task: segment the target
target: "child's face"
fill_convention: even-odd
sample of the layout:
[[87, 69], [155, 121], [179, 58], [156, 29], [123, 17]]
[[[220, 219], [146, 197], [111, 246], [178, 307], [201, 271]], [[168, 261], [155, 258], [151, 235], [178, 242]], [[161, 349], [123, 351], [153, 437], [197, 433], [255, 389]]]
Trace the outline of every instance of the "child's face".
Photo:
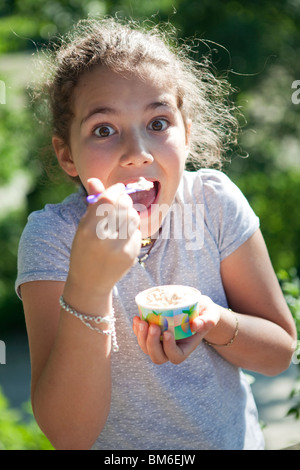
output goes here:
[[188, 150], [188, 133], [180, 111], [177, 106], [177, 99], [174, 92], [158, 79], [154, 83], [147, 80], [143, 81], [135, 76], [123, 77], [106, 69], [99, 67], [82, 77], [74, 93], [73, 109], [74, 115], [70, 131], [70, 149], [65, 147], [59, 149], [58, 142], [53, 141], [60, 164], [70, 176], [79, 176], [85, 188], [90, 177], [99, 178], [106, 187], [118, 182], [126, 184], [137, 180], [140, 176], [155, 182], [154, 189], [146, 193], [137, 193], [132, 196], [133, 202], [141, 204], [146, 209], [140, 213], [142, 234], [147, 236], [156, 232], [173, 200], [184, 169]]

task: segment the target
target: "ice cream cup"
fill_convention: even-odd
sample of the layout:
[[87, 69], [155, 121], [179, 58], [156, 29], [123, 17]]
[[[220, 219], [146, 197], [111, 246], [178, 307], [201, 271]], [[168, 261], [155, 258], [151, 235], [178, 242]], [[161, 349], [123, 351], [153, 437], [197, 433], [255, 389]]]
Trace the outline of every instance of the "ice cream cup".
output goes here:
[[191, 327], [191, 323], [199, 314], [199, 304], [201, 295], [200, 291], [192, 287], [180, 285], [164, 285], [150, 288], [139, 293], [135, 298], [138, 307], [140, 318], [146, 321], [150, 324], [155, 324], [160, 326], [162, 333], [167, 330], [173, 333], [175, 340], [177, 340], [189, 337], [195, 333]]

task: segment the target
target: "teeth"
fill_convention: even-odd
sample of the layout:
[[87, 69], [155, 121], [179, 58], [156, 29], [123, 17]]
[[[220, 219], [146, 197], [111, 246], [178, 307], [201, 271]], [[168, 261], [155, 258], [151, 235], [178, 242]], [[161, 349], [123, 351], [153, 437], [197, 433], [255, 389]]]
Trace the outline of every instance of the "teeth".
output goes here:
[[140, 177], [138, 181], [134, 183], [127, 184], [126, 186], [128, 189], [141, 190], [147, 191], [154, 187], [154, 183], [147, 180], [143, 177]]

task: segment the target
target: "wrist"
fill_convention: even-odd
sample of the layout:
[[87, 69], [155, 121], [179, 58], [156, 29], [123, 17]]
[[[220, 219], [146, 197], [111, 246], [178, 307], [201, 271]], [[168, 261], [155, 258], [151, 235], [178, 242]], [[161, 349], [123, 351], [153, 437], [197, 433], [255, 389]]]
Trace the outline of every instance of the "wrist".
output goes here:
[[[90, 329], [102, 335], [111, 336], [112, 340], [112, 348], [115, 353], [120, 349], [117, 343], [116, 332], [114, 324], [116, 320], [115, 319], [114, 311], [113, 307], [109, 315], [104, 316], [98, 315], [87, 315], [79, 312], [70, 305], [64, 301], [64, 299], [62, 295], [59, 300], [62, 309], [71, 315], [78, 319], [86, 326]], [[100, 328], [103, 324], [108, 326], [108, 328]]]
[[218, 347], [226, 347], [231, 345], [235, 340], [238, 334], [239, 330], [239, 323], [238, 314], [229, 309], [224, 308], [220, 307], [221, 310], [220, 319], [217, 325], [209, 331], [204, 340], [208, 345]]
[[99, 315], [104, 314], [108, 315], [112, 310], [112, 290], [107, 292], [100, 292], [86, 286], [78, 285], [68, 278], [65, 284], [63, 294], [62, 293], [65, 302], [73, 306], [77, 310], [83, 313], [90, 315]]

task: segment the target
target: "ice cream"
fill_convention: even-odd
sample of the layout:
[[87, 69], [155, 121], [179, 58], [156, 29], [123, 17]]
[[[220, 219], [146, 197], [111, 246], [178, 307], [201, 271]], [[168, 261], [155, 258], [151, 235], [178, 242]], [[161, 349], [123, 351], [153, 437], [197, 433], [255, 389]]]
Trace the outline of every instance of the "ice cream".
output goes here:
[[145, 320], [150, 324], [153, 323], [159, 325], [162, 331], [168, 330], [172, 331], [176, 340], [188, 337], [195, 333], [191, 330], [191, 324], [194, 318], [199, 315], [199, 303], [201, 296], [200, 291], [192, 287], [179, 285], [165, 285], [151, 288], [141, 292], [137, 295], [135, 299], [138, 306], [140, 317]]
[[168, 286], [159, 286], [152, 289], [145, 293], [144, 301], [146, 305], [153, 307], [159, 307], [157, 308], [166, 307], [170, 308], [176, 306], [189, 304], [191, 302], [195, 302], [200, 293], [193, 288], [182, 286], [176, 286], [170, 285]]
[[149, 190], [154, 187], [153, 182], [147, 180], [143, 177], [140, 177], [138, 181], [136, 182], [127, 184], [126, 187], [128, 190], [132, 190], [131, 189], [135, 191], [138, 190], [145, 191]]

